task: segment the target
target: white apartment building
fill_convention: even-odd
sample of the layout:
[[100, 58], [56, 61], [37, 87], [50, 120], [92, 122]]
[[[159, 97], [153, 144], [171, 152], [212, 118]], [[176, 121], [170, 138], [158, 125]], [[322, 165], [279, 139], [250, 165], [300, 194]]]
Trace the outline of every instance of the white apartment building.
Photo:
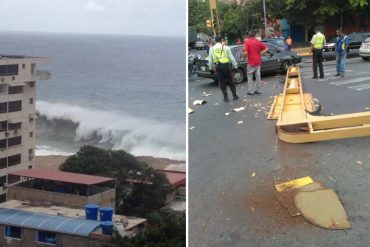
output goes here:
[[8, 176], [7, 173], [23, 169], [32, 168], [34, 164], [33, 160], [35, 151], [35, 102], [36, 80], [46, 80], [50, 79], [50, 73], [46, 71], [36, 70], [36, 63], [44, 63], [48, 61], [47, 58], [22, 56], [0, 55], [0, 202], [6, 201], [6, 186], [18, 181], [19, 177]]

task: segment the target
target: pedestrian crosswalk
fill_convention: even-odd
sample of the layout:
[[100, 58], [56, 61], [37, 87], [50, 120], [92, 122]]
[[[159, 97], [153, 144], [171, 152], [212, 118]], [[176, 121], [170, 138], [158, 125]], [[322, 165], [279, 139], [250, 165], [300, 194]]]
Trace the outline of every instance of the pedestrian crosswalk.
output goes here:
[[[348, 89], [357, 91], [370, 90], [370, 71], [362, 71], [358, 72], [350, 69], [346, 70], [346, 75], [343, 77], [334, 76], [336, 73], [336, 68], [332, 67], [326, 68], [324, 66], [324, 72], [325, 78], [316, 80], [319, 82], [325, 82], [331, 85], [336, 86], [346, 86]], [[301, 69], [301, 78], [306, 80], [311, 79], [312, 75], [312, 67], [305, 67]]]

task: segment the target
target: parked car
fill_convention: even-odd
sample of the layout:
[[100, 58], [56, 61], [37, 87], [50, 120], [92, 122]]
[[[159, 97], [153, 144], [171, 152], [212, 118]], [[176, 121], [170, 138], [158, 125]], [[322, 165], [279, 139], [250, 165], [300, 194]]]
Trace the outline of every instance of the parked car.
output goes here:
[[[279, 71], [279, 70], [285, 73], [290, 65], [300, 63], [302, 59], [296, 52], [290, 51], [283, 51], [278, 47], [268, 43], [265, 44], [268, 48], [268, 52], [262, 56], [262, 62], [261, 73]], [[241, 83], [247, 79], [247, 60], [245, 57], [243, 50], [244, 46], [242, 45], [234, 45], [230, 47], [231, 51], [235, 58], [238, 66], [238, 69], [232, 73], [233, 77], [235, 83]], [[209, 78], [215, 80], [217, 80], [215, 72], [209, 68], [209, 62], [208, 57], [207, 59], [199, 60], [196, 65], [196, 73], [198, 77]]]
[[206, 49], [207, 44], [206, 44], [204, 40], [200, 39], [199, 39], [195, 41], [194, 46], [195, 49]]
[[282, 38], [272, 38], [268, 39], [262, 39], [261, 41], [265, 43], [269, 43], [276, 46], [277, 48], [278, 46], [280, 50], [284, 51], [288, 51], [289, 49], [288, 45], [286, 44], [284, 39]]
[[323, 51], [326, 52], [335, 51], [336, 49], [336, 45], [337, 37], [332, 37], [334, 38], [331, 38], [329, 42], [325, 43], [323, 47]]
[[362, 43], [362, 44], [359, 50], [359, 56], [363, 58], [361, 59], [368, 60], [369, 60], [370, 56], [370, 37], [367, 37], [365, 41], [363, 42]]
[[[348, 34], [348, 48], [349, 50], [353, 49], [357, 49], [361, 47], [362, 42], [364, 42], [367, 37], [370, 37], [370, 32], [355, 32]], [[335, 51], [336, 49], [336, 45], [337, 37], [333, 37], [329, 42], [324, 45], [323, 50], [326, 52], [331, 51]]]

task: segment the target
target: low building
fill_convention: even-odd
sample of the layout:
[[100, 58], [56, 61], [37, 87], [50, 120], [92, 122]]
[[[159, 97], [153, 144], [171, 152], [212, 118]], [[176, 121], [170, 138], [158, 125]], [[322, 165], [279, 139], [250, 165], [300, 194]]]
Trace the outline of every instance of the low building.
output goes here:
[[185, 195], [186, 177], [186, 172], [174, 170], [161, 170], [166, 176], [169, 182], [170, 186], [170, 191], [167, 195], [166, 198], [166, 202], [169, 203], [178, 200], [186, 201]]
[[7, 200], [22, 200], [38, 202], [47, 202], [56, 205], [60, 205], [68, 207], [82, 208], [87, 204], [97, 204], [102, 206], [115, 208], [115, 199], [116, 195], [115, 188], [115, 179], [111, 178], [76, 173], [66, 172], [50, 169], [26, 169], [10, 172], [7, 176], [20, 177], [20, 182], [8, 186]]
[[38, 213], [6, 208], [0, 208], [0, 246], [29, 247], [42, 246], [85, 247], [98, 247], [107, 246], [112, 237], [107, 235], [102, 235], [101, 222], [97, 221], [61, 216], [50, 215], [42, 213]]

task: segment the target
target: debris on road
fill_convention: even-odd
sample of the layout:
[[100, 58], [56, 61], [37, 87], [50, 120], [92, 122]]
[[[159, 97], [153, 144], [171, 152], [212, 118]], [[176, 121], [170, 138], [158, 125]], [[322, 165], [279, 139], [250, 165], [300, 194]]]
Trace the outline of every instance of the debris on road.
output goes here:
[[225, 116], [229, 116], [230, 114], [230, 112], [226, 112], [225, 115]]
[[192, 130], [196, 127], [193, 126], [188, 129]]
[[337, 181], [333, 178], [330, 176], [327, 177], [336, 183]]
[[[320, 227], [331, 229], [349, 229], [351, 226], [346, 213], [337, 195], [333, 189], [328, 189], [319, 182], [311, 180], [313, 179], [309, 176], [297, 179], [275, 185], [276, 191], [275, 195], [278, 200], [288, 211], [291, 216], [296, 216], [301, 215], [309, 222]], [[337, 181], [329, 176], [329, 178], [336, 182]]]
[[357, 161], [356, 164], [358, 165], [362, 165], [364, 163], [361, 161]]
[[188, 114], [190, 114], [194, 112], [194, 110], [190, 108], [188, 108], [187, 111]]
[[208, 97], [213, 95], [210, 93], [203, 92], [203, 96], [202, 94], [203, 97]]
[[241, 120], [242, 121], [238, 121], [237, 124], [241, 124], [245, 122]]
[[251, 176], [254, 177], [255, 177], [256, 173], [254, 171]]
[[238, 107], [240, 108], [235, 108], [231, 111], [238, 112], [246, 109], [244, 108], [246, 107]]
[[203, 105], [207, 103], [207, 101], [203, 100], [195, 100], [193, 103], [193, 105]]

